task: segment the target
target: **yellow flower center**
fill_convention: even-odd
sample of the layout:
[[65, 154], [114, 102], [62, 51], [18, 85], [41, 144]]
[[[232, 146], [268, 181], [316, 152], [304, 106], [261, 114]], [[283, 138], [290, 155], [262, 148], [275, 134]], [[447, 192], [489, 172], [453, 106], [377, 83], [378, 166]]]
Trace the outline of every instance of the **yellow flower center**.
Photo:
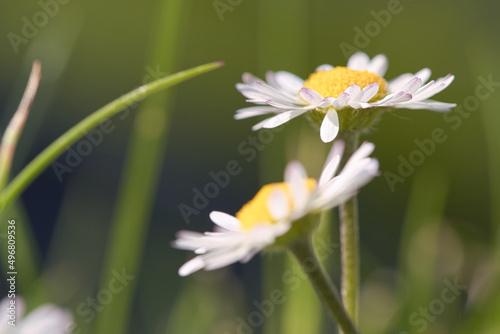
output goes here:
[[[251, 200], [240, 209], [236, 214], [236, 218], [238, 218], [242, 224], [242, 230], [248, 230], [258, 223], [269, 224], [276, 223], [271, 214], [268, 208], [268, 200], [271, 193], [276, 190], [285, 191], [290, 209], [293, 209], [293, 203], [291, 190], [288, 184], [284, 182], [279, 183], [274, 183], [263, 186], [257, 193], [252, 200]], [[316, 181], [311, 178], [307, 178], [306, 184], [308, 191], [311, 192], [316, 188]]]
[[353, 70], [340, 66], [328, 71], [318, 71], [310, 75], [308, 79], [305, 82], [304, 87], [313, 89], [324, 97], [334, 97], [336, 98], [351, 85], [356, 84], [362, 89], [368, 85], [376, 82], [379, 86], [379, 89], [377, 93], [370, 101], [376, 101], [381, 99], [387, 95], [387, 83], [383, 78], [373, 72]]

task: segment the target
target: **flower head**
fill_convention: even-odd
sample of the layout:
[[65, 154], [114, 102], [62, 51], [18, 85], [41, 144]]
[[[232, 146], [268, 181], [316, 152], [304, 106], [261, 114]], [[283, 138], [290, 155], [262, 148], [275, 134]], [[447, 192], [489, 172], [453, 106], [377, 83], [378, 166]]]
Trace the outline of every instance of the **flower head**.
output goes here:
[[388, 64], [387, 58], [380, 54], [371, 59], [364, 53], [358, 52], [351, 56], [346, 67], [326, 65], [320, 66], [306, 81], [288, 72], [267, 72], [265, 82], [247, 73], [243, 74], [243, 83], [237, 84], [238, 90], [246, 97], [248, 102], [260, 105], [241, 109], [236, 112], [235, 119], [242, 119], [262, 115], [272, 114], [273, 116], [255, 125], [252, 129], [257, 130], [261, 128], [274, 128], [294, 118], [307, 113], [311, 119], [320, 125], [320, 137], [325, 142], [331, 142], [337, 135], [340, 128], [347, 130], [362, 130], [368, 127], [375, 121], [382, 110], [391, 108], [428, 109], [436, 111], [448, 111], [457, 104], [440, 102], [428, 99], [449, 86], [454, 79], [452, 74], [426, 83], [432, 72], [425, 68], [414, 74], [409, 73], [403, 74], [390, 81], [384, 79]]
[[194, 251], [198, 256], [184, 264], [179, 270], [180, 275], [185, 276], [201, 269], [214, 270], [239, 261], [245, 263], [263, 249], [272, 246], [284, 245], [298, 234], [308, 233], [316, 226], [317, 220], [311, 219], [317, 213], [339, 205], [354, 196], [358, 190], [378, 174], [378, 160], [369, 157], [375, 146], [370, 143], [364, 143], [349, 159], [340, 173], [336, 175], [344, 149], [344, 143], [338, 140], [333, 146], [318, 181], [308, 177], [304, 167], [298, 161], [292, 161], [287, 165], [284, 175], [285, 182], [265, 185], [235, 216], [220, 212], [212, 212], [209, 217], [217, 226], [216, 232], [200, 233], [180, 230], [173, 244], [175, 248]]
[[[73, 317], [69, 312], [52, 304], [45, 304], [35, 309], [26, 316], [24, 316], [25, 307], [24, 302], [21, 298], [10, 299], [6, 297], [0, 303], [0, 307], [3, 311], [0, 315], [0, 334], [45, 334], [49, 333], [54, 334], [66, 334], [73, 324]], [[15, 305], [16, 315], [15, 327], [9, 324], [12, 319], [8, 316], [7, 311], [11, 305]]]

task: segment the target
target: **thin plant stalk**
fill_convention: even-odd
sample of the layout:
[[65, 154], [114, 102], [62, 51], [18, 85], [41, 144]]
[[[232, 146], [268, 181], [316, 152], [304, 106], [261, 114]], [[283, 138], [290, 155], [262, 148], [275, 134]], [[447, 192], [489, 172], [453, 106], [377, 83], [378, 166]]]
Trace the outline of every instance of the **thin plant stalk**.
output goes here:
[[[101, 277], [101, 287], [105, 288], [113, 278], [113, 270], [124, 270], [129, 275], [135, 277], [128, 285], [99, 316], [97, 320], [95, 333], [100, 334], [124, 333], [131, 318], [132, 303], [138, 282], [146, 238], [159, 179], [166, 150], [170, 125], [171, 106], [173, 101], [171, 91], [154, 96], [142, 104], [135, 120], [127, 154], [125, 166], [112, 224], [109, 243]], [[157, 3], [157, 16], [151, 42], [151, 50], [148, 56], [148, 67], [156, 70], [169, 72], [175, 69], [176, 57], [179, 49], [180, 29], [185, 8], [187, 4], [186, 0], [159, 1]]]
[[[28, 83], [19, 106], [4, 132], [0, 148], [0, 190], [2, 190], [7, 183], [9, 179], [14, 156], [20, 136], [23, 130], [38, 88], [41, 77], [41, 63], [38, 61], [34, 61]], [[12, 271], [22, 272], [18, 279], [18, 286], [22, 289], [29, 289], [32, 282], [38, 274], [39, 258], [29, 221], [20, 206], [16, 206], [9, 214], [12, 214], [7, 218], [2, 216], [0, 226], [7, 223], [12, 217], [15, 222], [17, 246], [16, 247], [18, 253], [15, 270], [10, 269], [7, 262], [7, 246], [0, 251], [2, 255], [1, 263], [5, 272]]]
[[41, 77], [41, 64], [38, 60], [33, 63], [31, 74], [29, 78], [28, 83], [19, 106], [17, 110], [8, 125], [3, 136], [0, 148], [0, 190], [3, 189], [8, 180], [15, 152], [19, 138], [22, 132], [37, 91]]
[[302, 268], [307, 275], [314, 288], [325, 304], [327, 308], [338, 324], [343, 333], [348, 334], [357, 334], [358, 332], [356, 328], [343, 305], [338, 291], [323, 270], [315, 254], [309, 237], [304, 237], [296, 240], [288, 246], [290, 250], [300, 264]]
[[[357, 196], [354, 196], [340, 206], [340, 231], [341, 253], [341, 291], [343, 303], [347, 312], [356, 325], [358, 321], [359, 279], [360, 274], [359, 245], [359, 233], [358, 210]], [[355, 131], [342, 131], [337, 138], [345, 141], [345, 149], [341, 166], [344, 166], [348, 159], [355, 152], [359, 145], [359, 132]]]
[[98, 125], [103, 121], [113, 116], [125, 108], [142, 100], [150, 95], [196, 76], [215, 69], [223, 65], [221, 62], [214, 62], [183, 71], [177, 73], [157, 80], [139, 87], [108, 104], [90, 115], [74, 126], [57, 139], [44, 150], [27, 165], [3, 190], [0, 194], [0, 214], [10, 204], [20, 196], [20, 195], [39, 175], [69, 147], [81, 138], [89, 131]]

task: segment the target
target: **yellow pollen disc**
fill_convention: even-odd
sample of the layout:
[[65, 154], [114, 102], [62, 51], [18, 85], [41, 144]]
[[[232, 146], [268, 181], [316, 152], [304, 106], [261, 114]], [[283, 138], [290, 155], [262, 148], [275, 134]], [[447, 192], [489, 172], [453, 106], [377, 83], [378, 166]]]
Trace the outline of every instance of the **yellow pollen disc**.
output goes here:
[[[247, 230], [251, 228], [258, 223], [267, 223], [271, 224], [275, 223], [268, 208], [268, 199], [271, 193], [275, 190], [280, 190], [285, 192], [287, 197], [290, 208], [291, 210], [293, 207], [293, 203], [291, 191], [289, 185], [284, 182], [279, 183], [274, 183], [263, 186], [257, 193], [252, 200], [251, 200], [240, 209], [236, 214], [236, 218], [238, 218], [242, 224], [242, 229]], [[309, 192], [312, 192], [316, 187], [316, 181], [310, 177], [306, 182]]]
[[308, 79], [305, 82], [304, 87], [313, 89], [324, 97], [334, 97], [336, 98], [350, 86], [356, 83], [362, 89], [368, 85], [376, 82], [379, 86], [379, 89], [377, 93], [369, 102], [380, 100], [387, 95], [387, 83], [383, 78], [376, 74], [371, 72], [365, 71], [352, 70], [345, 67], [335, 67], [334, 69], [326, 71], [318, 71], [310, 75]]

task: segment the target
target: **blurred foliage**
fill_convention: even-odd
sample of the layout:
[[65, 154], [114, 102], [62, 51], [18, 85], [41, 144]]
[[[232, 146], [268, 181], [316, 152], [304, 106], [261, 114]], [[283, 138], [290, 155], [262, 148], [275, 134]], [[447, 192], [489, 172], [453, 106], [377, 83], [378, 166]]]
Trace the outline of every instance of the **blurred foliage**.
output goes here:
[[[250, 129], [256, 120], [233, 121], [233, 112], [246, 104], [234, 87], [244, 71], [263, 77], [266, 70], [288, 70], [305, 78], [319, 64], [345, 65], [346, 58], [340, 47], [342, 42], [354, 45], [358, 29], [365, 30], [376, 14], [395, 1], [352, 1], [310, 0], [294, 20], [276, 5], [283, 1], [233, 1], [221, 20], [212, 0], [192, 1], [181, 35], [175, 71], [216, 60], [226, 61], [224, 69], [179, 85], [172, 102], [171, 128], [167, 145], [135, 296], [129, 333], [238, 333], [238, 317], [244, 318], [257, 309], [253, 303], [268, 297], [262, 291], [260, 255], [248, 264], [187, 279], [177, 277], [177, 269], [190, 255], [170, 248], [169, 243], [178, 229], [210, 230], [209, 211], [216, 210], [234, 213], [260, 188], [258, 158], [248, 162], [237, 150], [253, 134]], [[412, 325], [407, 318], [439, 298], [447, 280], [468, 286], [466, 290], [425, 328], [425, 333], [498, 333], [500, 240], [498, 205], [499, 181], [498, 85], [490, 98], [484, 100], [454, 129], [438, 112], [401, 110], [384, 116], [374, 130], [361, 139], [374, 142], [383, 173], [360, 193], [362, 299], [361, 318], [363, 333], [416, 333], [421, 325]], [[33, 15], [42, 10], [38, 2], [24, 1], [4, 3], [0, 12], [0, 109], [0, 132], [4, 128], [19, 103], [32, 60], [41, 59], [43, 67], [42, 83], [15, 157], [14, 173], [73, 124], [113, 99], [139, 85], [154, 71], [164, 75], [169, 70], [145, 63], [157, 1], [72, 1], [59, 5], [58, 12], [15, 52], [8, 37], [9, 32], [22, 35], [23, 18], [32, 21]], [[76, 308], [89, 297], [96, 297], [103, 256], [135, 111], [113, 118], [114, 130], [60, 182], [52, 169], [48, 169], [22, 196], [26, 212], [17, 216], [32, 224], [45, 275], [21, 292], [37, 304], [46, 295], [37, 288], [41, 283], [51, 299], [73, 310], [78, 324], [89, 325]], [[360, 49], [371, 56], [384, 52], [390, 61], [387, 78], [429, 66], [435, 78], [451, 73], [457, 75], [454, 83], [436, 97], [440, 101], [467, 103], [481, 81], [479, 77], [499, 82], [500, 25], [498, 0], [400, 1], [401, 10]], [[194, 187], [200, 189], [211, 180], [208, 172], [223, 170], [228, 161], [237, 159], [243, 170], [187, 225], [177, 207], [181, 203], [192, 204]], [[399, 173], [400, 157], [407, 159], [418, 147], [415, 141], [428, 139], [435, 128], [443, 129], [447, 137], [425, 161], [391, 191], [383, 172]], [[325, 147], [313, 130], [301, 127], [297, 119], [275, 138], [286, 139], [287, 160], [301, 156], [294, 144], [301, 132], [309, 133], [306, 148]], [[318, 176], [320, 166], [308, 166], [311, 175]], [[268, 23], [276, 19], [276, 24], [258, 25], [264, 14]], [[262, 2], [270, 3], [268, 12], [262, 14]], [[278, 310], [292, 311], [283, 304]], [[307, 313], [296, 312], [297, 319]]]

